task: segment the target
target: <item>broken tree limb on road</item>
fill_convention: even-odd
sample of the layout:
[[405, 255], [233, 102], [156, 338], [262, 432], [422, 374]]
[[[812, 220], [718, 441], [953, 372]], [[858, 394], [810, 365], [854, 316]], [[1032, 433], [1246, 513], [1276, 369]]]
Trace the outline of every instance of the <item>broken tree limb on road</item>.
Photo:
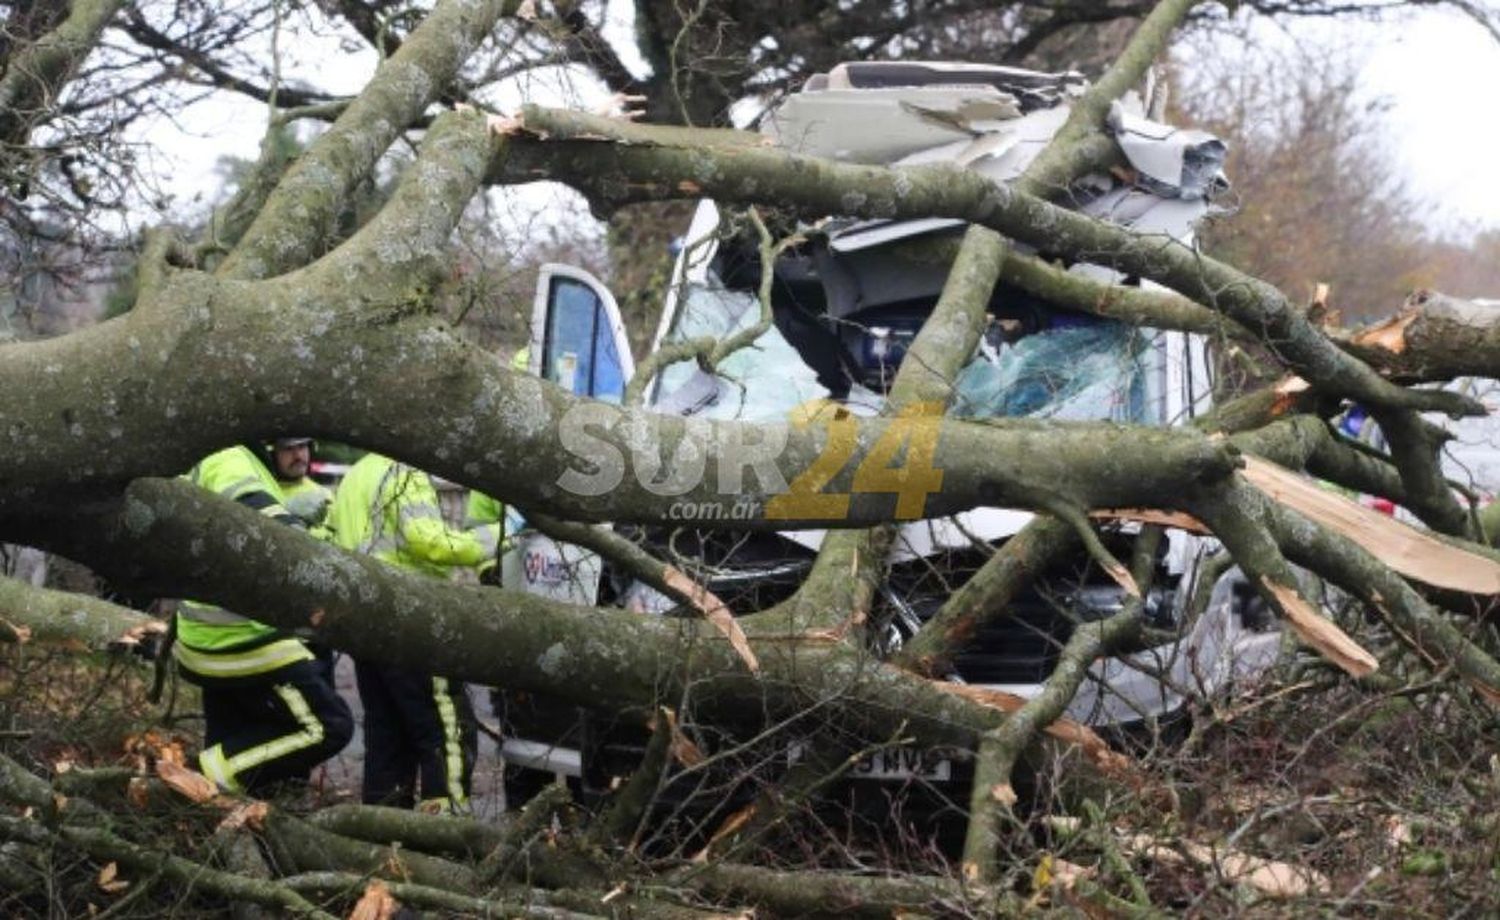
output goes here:
[[55, 642], [95, 651], [138, 646], [149, 637], [165, 633], [166, 623], [148, 615], [87, 595], [35, 587], [12, 578], [0, 576], [0, 642]]

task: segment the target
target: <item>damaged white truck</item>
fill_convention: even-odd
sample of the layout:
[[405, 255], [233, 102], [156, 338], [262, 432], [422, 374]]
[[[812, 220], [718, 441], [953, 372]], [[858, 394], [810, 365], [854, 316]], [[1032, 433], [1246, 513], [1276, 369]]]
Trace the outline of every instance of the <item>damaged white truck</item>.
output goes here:
[[[799, 230], [806, 240], [775, 259], [770, 297], [774, 324], [710, 373], [691, 360], [667, 365], [649, 384], [645, 403], [657, 412], [722, 419], [779, 420], [826, 400], [863, 415], [879, 412], [889, 380], [940, 293], [963, 224], [954, 220], [858, 221], [834, 216]], [[849, 162], [890, 165], [954, 163], [1002, 182], [1017, 177], [1057, 131], [1084, 85], [1082, 77], [979, 65], [873, 63], [843, 65], [815, 78], [761, 119], [760, 132], [783, 149]], [[953, 416], [1107, 420], [1146, 425], [1180, 425], [1208, 407], [1213, 381], [1205, 343], [1198, 335], [1145, 329], [1061, 308], [1001, 283], [989, 303], [990, 327], [956, 382]], [[1145, 721], [1177, 711], [1190, 695], [1217, 693], [1233, 681], [1251, 678], [1275, 660], [1277, 628], [1226, 576], [1200, 616], [1185, 618], [1188, 596], [1211, 542], [1172, 530], [1145, 607], [1149, 623], [1172, 640], [1099, 662], [1069, 708], [1071, 717], [1098, 727]], [[1139, 101], [1116, 106], [1110, 125], [1131, 169], [1087, 178], [1068, 191], [1072, 207], [1141, 232], [1192, 242], [1195, 225], [1225, 188], [1219, 139], [1148, 120]], [[984, 627], [957, 659], [950, 678], [1027, 696], [1037, 693], [1076, 623], [1106, 617], [1123, 605], [1123, 590], [1081, 554]], [[901, 527], [871, 626], [871, 650], [885, 655], [918, 630], [958, 584], [1032, 517], [1028, 512], [986, 507], [953, 518], [914, 521]], [[719, 206], [704, 200], [685, 233], [653, 346], [701, 336], [726, 337], [754, 327], [761, 317], [759, 247], [749, 230], [734, 231]], [[617, 401], [635, 370], [614, 299], [600, 283], [575, 268], [547, 266], [538, 285], [529, 370], [584, 395]], [[764, 608], [788, 596], [808, 570], [823, 533], [804, 531], [764, 534], [699, 531], [686, 522], [681, 530], [638, 534], [650, 546], [683, 562], [739, 615]], [[639, 756], [640, 729], [513, 695], [507, 697], [505, 758], [513, 769], [575, 777], [587, 792], [603, 790]], [[586, 603], [614, 603], [640, 615], [674, 615], [673, 601], [638, 583], [617, 583], [597, 557], [525, 530], [503, 566], [507, 585]], [[865, 779], [939, 786], [966, 781], [962, 752], [909, 751], [896, 746], [867, 759], [853, 774]], [[1137, 283], [1098, 266], [1075, 264], [1069, 270], [1123, 284]], [[1104, 533], [1105, 542], [1130, 540], [1125, 529]], [[780, 742], [795, 758], [801, 742]]]

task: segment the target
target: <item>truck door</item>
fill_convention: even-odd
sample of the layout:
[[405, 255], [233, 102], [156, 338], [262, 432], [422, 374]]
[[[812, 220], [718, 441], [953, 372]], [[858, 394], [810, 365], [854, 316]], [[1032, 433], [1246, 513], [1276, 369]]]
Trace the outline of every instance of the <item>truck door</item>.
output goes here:
[[[616, 302], [606, 287], [586, 271], [561, 264], [546, 264], [541, 268], [534, 304], [528, 370], [579, 395], [618, 404], [635, 369], [626, 333]], [[501, 561], [504, 585], [566, 602], [591, 605], [596, 602], [602, 567], [596, 554], [569, 544], [562, 544], [532, 529], [523, 529]]]
[[619, 403], [634, 369], [627, 336], [616, 302], [608, 289], [586, 271], [570, 266], [549, 263], [541, 268], [532, 318], [531, 371], [579, 395]]

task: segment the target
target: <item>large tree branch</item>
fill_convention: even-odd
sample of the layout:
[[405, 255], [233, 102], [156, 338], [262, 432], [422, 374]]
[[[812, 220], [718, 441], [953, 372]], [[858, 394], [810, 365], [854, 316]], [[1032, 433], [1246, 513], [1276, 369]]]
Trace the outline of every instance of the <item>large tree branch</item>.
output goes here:
[[1371, 327], [1338, 333], [1341, 345], [1394, 380], [1411, 383], [1448, 380], [1462, 376], [1500, 378], [1500, 310], [1490, 303], [1453, 298], [1435, 291], [1415, 291], [1398, 315]]
[[462, 65], [499, 19], [513, 10], [517, 0], [487, 0], [475, 3], [446, 0], [440, 2], [393, 56], [383, 61], [368, 85], [320, 138], [301, 156], [272, 193], [239, 244], [218, 271], [225, 278], [267, 278], [306, 264], [326, 249], [334, 237], [334, 225], [350, 190], [369, 174], [391, 143], [447, 89]]
[[[1255, 334], [1283, 361], [1326, 393], [1354, 398], [1371, 405], [1480, 414], [1484, 410], [1473, 401], [1452, 393], [1409, 391], [1393, 385], [1338, 348], [1275, 288], [1163, 236], [1141, 236], [994, 182], [974, 172], [943, 166], [891, 168], [850, 165], [763, 148], [625, 147], [603, 141], [564, 143], [555, 140], [540, 145], [515, 144], [510, 157], [497, 165], [493, 180], [510, 182], [546, 177], [568, 182], [599, 203], [618, 204], [630, 201], [703, 195], [730, 202], [747, 202], [777, 196], [809, 215], [838, 214], [883, 218], [954, 217], [989, 227], [1004, 235], [1066, 258], [1093, 262], [1161, 283], [1229, 317]], [[526, 108], [524, 124], [560, 139], [559, 126], [546, 109]]]
[[1199, 0], [1161, 0], [1144, 19], [1119, 57], [1093, 87], [1072, 105], [1066, 121], [1048, 146], [1029, 166], [1018, 189], [1033, 194], [1040, 194], [1043, 188], [1066, 187], [1082, 173], [1076, 159], [1089, 148], [1091, 137], [1108, 149], [1114, 145], [1103, 133], [1105, 118], [1110, 106], [1141, 80], [1144, 73], [1164, 50], [1173, 31], [1187, 13]]
[[763, 668], [752, 676], [727, 642], [707, 624], [572, 606], [523, 593], [445, 583], [400, 572], [372, 558], [346, 553], [180, 481], [145, 479], [131, 485], [123, 501], [87, 509], [72, 506], [25, 522], [8, 515], [0, 524], [5, 539], [20, 527], [48, 549], [96, 561], [107, 574], [160, 591], [215, 602], [281, 628], [303, 630], [362, 659], [445, 673], [455, 678], [547, 693], [579, 705], [650, 708], [660, 697], [677, 698], [689, 689], [699, 711], [711, 718], [765, 714], [780, 719], [818, 701], [839, 709], [851, 730], [887, 736], [901, 728], [929, 743], [971, 745], [978, 732], [997, 724], [1004, 714], [947, 692], [939, 685], [870, 659], [864, 651], [816, 634], [763, 636], [754, 643]]
[[96, 651], [136, 646], [150, 635], [165, 631], [165, 624], [147, 615], [91, 596], [35, 587], [11, 578], [0, 576], [0, 642], [55, 642]]
[[60, 93], [98, 41], [100, 34], [121, 5], [121, 0], [73, 0], [70, 13], [58, 26], [9, 56], [0, 83], [0, 145], [25, 146], [33, 126], [44, 118]]
[[1322, 575], [1378, 612], [1407, 644], [1431, 665], [1452, 665], [1488, 703], [1500, 709], [1500, 664], [1464, 635], [1444, 614], [1430, 605], [1410, 584], [1364, 549], [1271, 500], [1253, 488], [1238, 483], [1214, 502], [1222, 507], [1236, 507], [1262, 523], [1292, 561]]
[[[877, 494], [840, 499], [882, 437], [901, 439], [918, 427], [934, 439], [933, 465], [945, 472], [921, 511], [934, 516], [981, 505], [1088, 508], [1170, 503], [1183, 482], [1222, 476], [1234, 461], [1224, 449], [1191, 431], [1130, 432], [1113, 426], [1026, 422], [967, 423], [912, 419], [853, 420], [803, 428], [689, 420], [580, 400], [556, 387], [508, 370], [427, 317], [411, 314], [441, 269], [447, 237], [497, 142], [473, 113], [440, 118], [390, 205], [344, 246], [304, 270], [264, 282], [222, 281], [190, 270], [168, 275], [129, 316], [58, 339], [7, 346], [0, 374], [0, 427], [15, 449], [3, 477], [14, 501], [56, 485], [60, 470], [73, 483], [107, 487], [137, 476], [174, 473], [225, 443], [290, 430], [333, 436], [391, 454], [531, 509], [575, 520], [661, 522], [674, 502], [739, 502], [753, 511], [733, 518], [750, 528], [779, 529], [805, 522], [848, 527], [890, 519], [890, 498]], [[785, 492], [822, 455], [840, 467], [810, 502]], [[1079, 464], [1080, 476], [1062, 483], [1053, 472], [1063, 456]], [[662, 467], [675, 479], [670, 488], [654, 482]], [[174, 420], [185, 414], [199, 422], [183, 432]], [[689, 482], [700, 459], [703, 477]]]

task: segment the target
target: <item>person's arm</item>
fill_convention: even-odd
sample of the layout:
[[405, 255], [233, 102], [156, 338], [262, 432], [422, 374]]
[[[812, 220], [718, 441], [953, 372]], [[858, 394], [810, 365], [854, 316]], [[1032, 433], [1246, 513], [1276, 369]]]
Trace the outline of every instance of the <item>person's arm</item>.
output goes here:
[[396, 479], [397, 490], [396, 513], [397, 539], [404, 553], [432, 564], [452, 566], [476, 566], [493, 557], [498, 539], [498, 527], [493, 542], [488, 542], [474, 531], [459, 531], [448, 528], [442, 518], [438, 495], [427, 474], [414, 470], [405, 470]]

